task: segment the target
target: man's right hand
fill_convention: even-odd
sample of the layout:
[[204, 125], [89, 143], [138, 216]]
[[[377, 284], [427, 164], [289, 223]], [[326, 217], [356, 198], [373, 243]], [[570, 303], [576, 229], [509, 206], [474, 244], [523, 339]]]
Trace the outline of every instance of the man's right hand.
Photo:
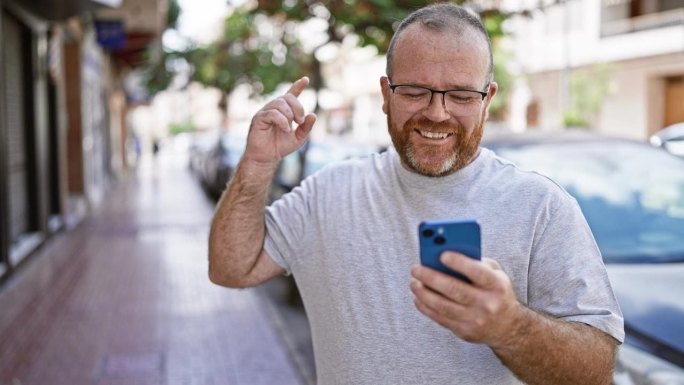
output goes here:
[[[307, 139], [316, 118], [314, 114], [305, 115], [304, 110], [298, 98], [301, 93], [309, 83], [308, 77], [302, 77], [294, 83], [286, 93], [270, 102], [255, 114], [251, 123], [244, 159], [262, 166], [269, 166], [275, 168], [281, 159], [301, 147]], [[296, 129], [292, 128], [292, 121], [298, 124]]]
[[[305, 115], [303, 107], [297, 98], [310, 81], [304, 77], [295, 82], [285, 94], [268, 103], [253, 116], [244, 155], [227, 188], [218, 204], [211, 227], [209, 239], [209, 276], [213, 283], [230, 287], [247, 287], [256, 285], [284, 272], [263, 249], [265, 236], [264, 207], [270, 181], [279, 161], [285, 156], [297, 150], [306, 140], [316, 119], [314, 114]], [[297, 128], [293, 130], [293, 122], [297, 123]]]

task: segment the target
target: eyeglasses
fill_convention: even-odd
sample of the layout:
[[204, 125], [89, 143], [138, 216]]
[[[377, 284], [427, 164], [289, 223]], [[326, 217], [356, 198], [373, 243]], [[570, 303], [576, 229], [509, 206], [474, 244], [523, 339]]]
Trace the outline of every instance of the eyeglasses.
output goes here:
[[[470, 116], [478, 113], [482, 103], [489, 93], [479, 91], [458, 89], [448, 90], [436, 90], [421, 86], [400, 84], [394, 85], [389, 82], [389, 87], [397, 98], [397, 103], [401, 104], [404, 108], [416, 111], [428, 107], [432, 100], [435, 93], [442, 94], [443, 106], [447, 112], [453, 116]], [[490, 88], [488, 83], [487, 88]]]

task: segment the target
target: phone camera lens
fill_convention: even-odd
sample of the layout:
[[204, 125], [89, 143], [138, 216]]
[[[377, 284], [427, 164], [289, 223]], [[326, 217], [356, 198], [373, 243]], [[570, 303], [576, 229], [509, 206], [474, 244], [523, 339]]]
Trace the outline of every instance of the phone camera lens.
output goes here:
[[434, 242], [438, 245], [443, 245], [446, 241], [444, 237], [440, 236], [439, 236], [435, 238]]
[[431, 229], [427, 229], [423, 231], [423, 235], [428, 238], [433, 236], [434, 235], [434, 231]]

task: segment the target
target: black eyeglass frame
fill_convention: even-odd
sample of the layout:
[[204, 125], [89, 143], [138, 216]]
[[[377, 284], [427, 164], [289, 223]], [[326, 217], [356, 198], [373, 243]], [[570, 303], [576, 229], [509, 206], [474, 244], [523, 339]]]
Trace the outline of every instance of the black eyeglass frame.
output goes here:
[[[428, 87], [412, 84], [392, 84], [388, 78], [388, 86], [393, 94], [396, 88], [402, 86], [414, 87], [423, 89], [427, 90], [431, 92], [429, 103], [431, 103], [435, 93], [442, 94], [443, 100], [445, 103], [445, 97], [446, 93], [453, 91], [461, 91], [474, 92], [480, 94], [482, 97], [482, 102], [487, 96], [489, 92], [484, 92], [480, 91], [465, 89], [458, 89], [438, 90], [432, 89]], [[488, 90], [491, 83], [487, 83], [486, 87]]]

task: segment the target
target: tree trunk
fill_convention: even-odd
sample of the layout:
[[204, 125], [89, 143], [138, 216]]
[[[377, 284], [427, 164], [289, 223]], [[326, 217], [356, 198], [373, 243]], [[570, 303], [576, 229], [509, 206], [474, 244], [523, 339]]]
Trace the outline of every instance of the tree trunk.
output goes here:
[[220, 99], [217, 106], [220, 111], [221, 119], [221, 132], [229, 132], [229, 99], [230, 95], [226, 92], [222, 92]]

